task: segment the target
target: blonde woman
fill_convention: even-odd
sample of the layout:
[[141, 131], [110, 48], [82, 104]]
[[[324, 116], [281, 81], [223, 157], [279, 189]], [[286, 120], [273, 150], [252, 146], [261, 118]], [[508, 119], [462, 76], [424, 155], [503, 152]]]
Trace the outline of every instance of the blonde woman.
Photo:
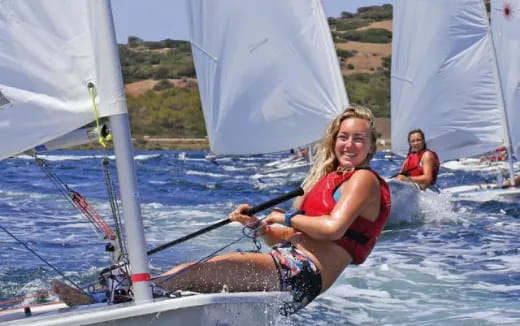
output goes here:
[[[256, 291], [290, 291], [293, 300], [282, 305], [281, 314], [291, 314], [302, 308], [331, 286], [348, 264], [362, 264], [374, 246], [388, 218], [390, 210], [390, 198], [388, 186], [378, 174], [368, 168], [369, 163], [376, 151], [376, 131], [374, 127], [374, 117], [369, 109], [357, 106], [350, 106], [331, 123], [319, 148], [314, 166], [304, 182], [305, 193], [295, 201], [292, 210], [286, 212], [276, 209], [260, 222], [259, 233], [266, 243], [273, 246], [270, 253], [230, 253], [217, 256], [203, 263], [188, 263], [176, 267], [154, 280], [165, 290], [190, 290], [200, 292], [220, 292], [224, 286], [231, 292]], [[255, 224], [259, 219], [242, 214], [249, 205], [240, 205], [228, 216], [231, 220], [247, 225]], [[189, 267], [188, 273], [181, 271]]]

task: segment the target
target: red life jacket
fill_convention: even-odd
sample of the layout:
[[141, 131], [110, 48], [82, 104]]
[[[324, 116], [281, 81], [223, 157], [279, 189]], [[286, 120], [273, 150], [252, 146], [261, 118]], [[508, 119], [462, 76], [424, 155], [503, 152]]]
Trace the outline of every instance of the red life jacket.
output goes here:
[[[380, 212], [376, 221], [372, 222], [362, 216], [358, 216], [341, 239], [333, 241], [346, 250], [353, 258], [353, 264], [360, 264], [364, 262], [372, 250], [389, 216], [391, 203], [389, 186], [376, 172], [370, 170], [379, 179], [381, 197]], [[334, 193], [339, 186], [353, 175], [356, 171], [346, 172], [347, 173], [332, 172], [328, 174], [316, 183], [307, 195], [304, 200], [301, 208], [307, 216], [314, 216], [329, 215], [336, 203], [333, 197]]]
[[[420, 176], [424, 174], [423, 168], [421, 164], [421, 160], [426, 150], [414, 153], [409, 153], [403, 166], [402, 172], [406, 173], [407, 175], [414, 176]], [[434, 155], [435, 162], [432, 173], [433, 178], [432, 185], [436, 183], [438, 173], [440, 165], [440, 162], [436, 153], [432, 151], [428, 150], [430, 152]]]

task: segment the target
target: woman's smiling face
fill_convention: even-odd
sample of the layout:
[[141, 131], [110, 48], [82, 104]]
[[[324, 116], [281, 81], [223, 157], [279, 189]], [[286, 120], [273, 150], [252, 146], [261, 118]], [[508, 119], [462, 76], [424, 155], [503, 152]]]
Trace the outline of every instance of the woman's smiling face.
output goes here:
[[411, 152], [419, 152], [423, 150], [425, 145], [424, 144], [424, 140], [421, 134], [422, 133], [416, 132], [409, 135], [409, 143], [411, 150]]
[[342, 121], [335, 142], [335, 155], [340, 169], [348, 169], [360, 166], [366, 159], [371, 147], [370, 127], [369, 122], [361, 118], [351, 117]]

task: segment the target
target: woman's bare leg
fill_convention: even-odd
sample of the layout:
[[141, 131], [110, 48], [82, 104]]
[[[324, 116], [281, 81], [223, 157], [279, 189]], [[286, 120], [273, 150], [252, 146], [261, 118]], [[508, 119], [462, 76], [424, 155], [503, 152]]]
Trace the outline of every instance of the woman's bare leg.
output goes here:
[[[204, 263], [199, 264], [191, 263], [183, 264], [173, 268], [156, 279], [155, 283], [165, 290], [173, 291], [178, 290], [187, 290], [205, 293], [209, 293], [220, 292], [225, 285], [230, 292], [259, 291], [274, 291], [279, 290], [279, 279], [278, 272], [272, 258], [269, 254], [255, 253], [230, 253], [215, 257]], [[169, 278], [173, 273], [176, 276]]]

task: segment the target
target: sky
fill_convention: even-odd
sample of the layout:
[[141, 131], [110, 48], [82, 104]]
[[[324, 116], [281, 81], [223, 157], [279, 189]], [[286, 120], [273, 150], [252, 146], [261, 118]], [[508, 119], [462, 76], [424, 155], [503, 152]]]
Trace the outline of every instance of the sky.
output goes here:
[[[180, 40], [184, 40], [188, 39], [188, 34], [185, 4], [185, 0], [111, 0], [112, 10], [118, 43], [127, 43], [128, 36], [136, 36], [146, 41], [159, 41], [167, 38]], [[381, 5], [387, 3], [393, 4], [393, 0], [322, 0], [325, 12], [328, 17], [338, 17], [344, 11], [355, 13], [358, 7], [374, 5]], [[215, 1], [226, 1], [224, 0], [212, 0]]]

